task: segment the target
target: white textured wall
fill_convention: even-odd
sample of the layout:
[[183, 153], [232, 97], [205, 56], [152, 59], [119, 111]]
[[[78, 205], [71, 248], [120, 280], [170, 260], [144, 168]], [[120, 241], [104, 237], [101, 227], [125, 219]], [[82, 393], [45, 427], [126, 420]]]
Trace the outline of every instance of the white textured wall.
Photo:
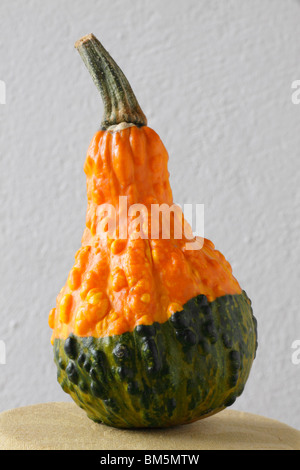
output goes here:
[[291, 343], [300, 337], [299, 307], [300, 303], [300, 186], [299, 181], [300, 107], [291, 102], [291, 82], [300, 78], [299, 45], [300, 3], [295, 0], [125, 0], [43, 0], [0, 0], [0, 79], [5, 81], [7, 88], [6, 105], [0, 105], [1, 205], [1, 274], [0, 339], [6, 342], [7, 365], [0, 365], [0, 410], [45, 401], [69, 400], [57, 383], [50, 342], [51, 332], [47, 323], [48, 314], [73, 262], [75, 252], [79, 247], [85, 221], [86, 200], [83, 167], [87, 147], [101, 120], [102, 105], [97, 92], [73, 44], [83, 35], [93, 31], [125, 71], [148, 118], [149, 125], [159, 133], [169, 152], [171, 179], [175, 201], [179, 203], [205, 203], [205, 233], [231, 262], [236, 277], [252, 299], [259, 330], [259, 350], [245, 392], [233, 407], [281, 420], [300, 429], [300, 367], [291, 363]]

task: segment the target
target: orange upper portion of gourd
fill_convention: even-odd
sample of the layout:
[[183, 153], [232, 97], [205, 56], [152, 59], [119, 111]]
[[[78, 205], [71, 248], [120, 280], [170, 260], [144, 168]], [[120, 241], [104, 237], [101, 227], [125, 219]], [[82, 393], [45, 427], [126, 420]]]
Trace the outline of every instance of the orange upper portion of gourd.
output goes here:
[[[151, 229], [156, 222], [151, 215], [151, 206], [155, 204], [172, 206], [173, 202], [167, 165], [168, 154], [158, 135], [147, 126], [140, 127], [132, 126], [116, 131], [98, 131], [91, 142], [84, 167], [87, 178], [87, 191], [88, 203], [86, 225], [82, 240], [82, 246], [75, 255], [75, 263], [69, 274], [67, 281], [57, 298], [56, 308], [52, 309], [49, 315], [49, 324], [53, 331], [52, 341], [55, 337], [65, 338], [72, 332], [79, 336], [91, 336], [100, 337], [132, 331], [137, 324], [151, 324], [156, 321], [164, 322], [176, 311], [181, 310], [184, 303], [199, 294], [205, 294], [210, 302], [220, 295], [241, 293], [241, 289], [236, 279], [232, 276], [231, 267], [222, 254], [214, 249], [214, 245], [207, 238], [196, 241], [194, 249], [187, 249], [187, 243], [191, 241], [186, 235], [187, 231], [182, 230], [182, 239], [173, 228], [182, 222], [182, 214], [171, 214], [170, 239], [162, 238], [160, 229], [159, 238], [151, 238]], [[103, 204], [112, 204], [118, 217], [113, 233], [106, 220]], [[124, 208], [120, 203], [120, 196], [126, 196], [128, 214], [126, 218], [127, 230], [125, 239], [118, 220], [124, 220]], [[143, 204], [149, 218], [141, 219], [136, 211], [129, 212], [138, 207], [133, 204]]]

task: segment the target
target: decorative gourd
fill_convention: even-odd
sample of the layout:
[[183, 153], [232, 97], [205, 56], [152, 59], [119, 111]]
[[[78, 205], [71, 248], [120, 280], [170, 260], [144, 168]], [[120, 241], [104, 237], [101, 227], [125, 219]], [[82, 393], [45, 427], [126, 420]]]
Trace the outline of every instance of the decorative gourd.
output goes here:
[[[84, 167], [87, 178], [87, 218], [81, 246], [75, 256], [75, 263], [49, 317], [49, 324], [53, 331], [52, 341], [58, 372], [58, 380], [62, 387], [93, 420], [117, 427], [163, 427], [191, 422], [211, 415], [231, 405], [244, 389], [256, 351], [256, 321], [253, 316], [250, 301], [233, 276], [230, 265], [209, 240], [194, 238], [196, 248], [187, 250], [187, 242], [191, 241], [184, 230], [181, 238], [175, 235], [175, 226], [182, 217], [175, 214], [171, 219], [174, 223], [169, 238], [139, 236], [151, 229], [154, 219], [149, 215], [148, 224], [137, 227], [137, 213], [129, 214], [135, 204], [143, 204], [150, 215], [152, 204], [172, 206], [173, 202], [167, 166], [168, 154], [158, 135], [150, 129], [126, 78], [108, 53], [93, 35], [87, 35], [75, 44], [102, 95], [104, 103], [104, 117], [100, 130], [95, 134], [89, 147]], [[120, 220], [124, 213], [120, 197], [126, 197], [128, 213], [126, 237], [121, 237], [120, 226], [116, 225], [113, 237], [103, 212], [104, 203], [113, 205]]]

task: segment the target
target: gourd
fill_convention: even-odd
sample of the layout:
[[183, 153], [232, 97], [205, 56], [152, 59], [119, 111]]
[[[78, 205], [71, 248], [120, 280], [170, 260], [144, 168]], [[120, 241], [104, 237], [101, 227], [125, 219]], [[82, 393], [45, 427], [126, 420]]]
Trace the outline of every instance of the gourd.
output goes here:
[[[150, 213], [153, 204], [171, 208], [173, 201], [169, 180], [167, 152], [158, 135], [147, 125], [147, 121], [125, 76], [106, 50], [92, 34], [78, 40], [76, 46], [102, 96], [104, 104], [104, 118], [89, 147], [84, 167], [87, 179], [87, 218], [81, 246], [75, 256], [75, 262], [49, 316], [49, 325], [53, 330], [52, 341], [60, 385], [88, 415], [94, 421], [121, 428], [150, 427], [164, 427], [192, 422], [209, 416], [231, 405], [243, 391], [256, 353], [257, 343], [257, 331], [250, 300], [233, 275], [230, 265], [209, 240], [193, 237], [193, 249], [188, 249], [186, 244], [192, 240], [182, 228], [181, 237], [175, 236], [175, 230], [183, 216], [170, 212], [173, 224], [168, 237], [162, 237], [160, 228], [158, 237], [144, 236], [156, 221], [152, 218], [140, 219], [132, 209], [138, 204]], [[120, 220], [125, 214], [127, 225], [126, 237], [122, 236], [120, 226], [116, 223], [113, 234], [103, 210], [108, 204], [114, 208]], [[124, 212], [121, 202], [126, 199], [128, 212]]]

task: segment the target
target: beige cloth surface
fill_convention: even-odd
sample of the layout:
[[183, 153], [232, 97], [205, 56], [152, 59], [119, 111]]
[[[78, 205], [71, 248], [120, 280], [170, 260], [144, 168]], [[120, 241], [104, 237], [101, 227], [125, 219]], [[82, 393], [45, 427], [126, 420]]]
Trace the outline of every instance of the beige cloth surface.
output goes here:
[[44, 449], [53, 450], [82, 450], [174, 450], [245, 450], [249, 449], [268, 450], [300, 450], [300, 432], [280, 422], [256, 415], [227, 409], [215, 415], [191, 424], [164, 429], [121, 430], [95, 423], [89, 419], [83, 411], [73, 403], [46, 403], [9, 410], [0, 414], [0, 450], [40, 450]]

